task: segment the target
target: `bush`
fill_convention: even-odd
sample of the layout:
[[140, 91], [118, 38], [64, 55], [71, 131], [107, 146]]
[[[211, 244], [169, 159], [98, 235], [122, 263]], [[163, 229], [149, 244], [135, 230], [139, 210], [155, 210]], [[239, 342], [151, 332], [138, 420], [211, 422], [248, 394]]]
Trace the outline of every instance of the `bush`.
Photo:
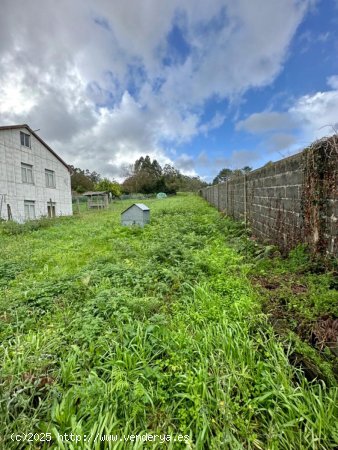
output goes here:
[[14, 221], [5, 221], [0, 223], [0, 230], [2, 234], [8, 235], [12, 236], [27, 233], [32, 231], [36, 231], [42, 228], [46, 228], [54, 224], [54, 220], [46, 217], [41, 218], [36, 220], [31, 220], [21, 224]]

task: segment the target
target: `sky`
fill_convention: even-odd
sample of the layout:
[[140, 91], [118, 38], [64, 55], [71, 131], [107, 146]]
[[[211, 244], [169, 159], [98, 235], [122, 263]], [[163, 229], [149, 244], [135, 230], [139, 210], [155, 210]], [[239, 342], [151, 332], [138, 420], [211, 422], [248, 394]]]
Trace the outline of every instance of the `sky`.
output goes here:
[[161, 164], [172, 164], [184, 173], [211, 181], [222, 168], [260, 167], [269, 161], [275, 161], [299, 151], [315, 140], [338, 131], [338, 0], [57, 0], [1, 0], [0, 35], [0, 125], [28, 123], [69, 164], [122, 181], [128, 166], [141, 156], [149, 155]]

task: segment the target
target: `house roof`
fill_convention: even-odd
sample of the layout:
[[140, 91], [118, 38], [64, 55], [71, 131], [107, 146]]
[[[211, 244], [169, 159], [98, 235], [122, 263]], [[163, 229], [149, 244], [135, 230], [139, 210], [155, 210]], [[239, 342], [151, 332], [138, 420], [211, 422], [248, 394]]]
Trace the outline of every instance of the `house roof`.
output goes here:
[[136, 206], [140, 209], [144, 211], [146, 211], [151, 210], [147, 206], [141, 203], [134, 203], [134, 204], [130, 206], [125, 210], [122, 213], [122, 214], [127, 211], [134, 206]]
[[26, 124], [22, 124], [20, 125], [16, 125], [0, 126], [0, 131], [3, 130], [19, 129], [26, 128], [30, 133], [32, 135], [43, 145], [64, 165], [68, 170], [70, 173], [71, 171], [68, 165], [63, 161], [61, 157], [56, 154], [43, 140], [40, 136], [39, 136]]

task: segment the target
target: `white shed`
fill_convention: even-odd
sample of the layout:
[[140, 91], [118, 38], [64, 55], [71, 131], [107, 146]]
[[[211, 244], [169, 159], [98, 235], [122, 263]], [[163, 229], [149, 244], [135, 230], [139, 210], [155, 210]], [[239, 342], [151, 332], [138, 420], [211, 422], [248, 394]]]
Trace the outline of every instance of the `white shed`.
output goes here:
[[122, 212], [121, 217], [121, 224], [126, 226], [133, 225], [138, 225], [142, 227], [150, 222], [150, 209], [145, 205], [141, 203], [135, 203]]

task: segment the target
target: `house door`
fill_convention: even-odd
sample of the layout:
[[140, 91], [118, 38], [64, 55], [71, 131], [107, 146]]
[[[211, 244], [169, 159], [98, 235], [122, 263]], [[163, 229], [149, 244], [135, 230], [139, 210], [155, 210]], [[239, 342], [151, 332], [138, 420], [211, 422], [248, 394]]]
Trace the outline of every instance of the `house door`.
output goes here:
[[49, 218], [54, 218], [56, 214], [55, 213], [55, 208], [56, 204], [53, 202], [48, 202], [47, 205], [47, 213]]

